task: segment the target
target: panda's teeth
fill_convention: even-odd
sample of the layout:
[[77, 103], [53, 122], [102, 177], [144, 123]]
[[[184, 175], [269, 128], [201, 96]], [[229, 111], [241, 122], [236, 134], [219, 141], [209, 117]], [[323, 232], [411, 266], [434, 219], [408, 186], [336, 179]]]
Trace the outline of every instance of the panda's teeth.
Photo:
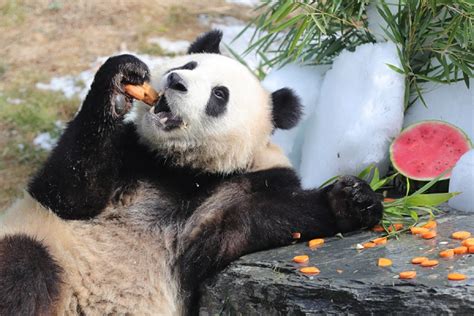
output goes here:
[[156, 106], [152, 106], [149, 111], [149, 113], [152, 113], [153, 115], [155, 107]]
[[168, 120], [168, 118], [166, 117], [162, 118], [158, 121], [162, 124], [165, 124]]

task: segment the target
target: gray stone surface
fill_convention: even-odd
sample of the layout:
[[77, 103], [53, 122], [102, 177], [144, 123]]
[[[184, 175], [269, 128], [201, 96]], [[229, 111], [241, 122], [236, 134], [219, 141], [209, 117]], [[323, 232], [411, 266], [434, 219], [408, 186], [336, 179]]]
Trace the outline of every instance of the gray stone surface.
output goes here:
[[[366, 231], [342, 238], [328, 238], [322, 247], [312, 250], [304, 243], [248, 255], [241, 258], [203, 286], [200, 315], [230, 314], [257, 315], [289, 314], [293, 315], [337, 313], [365, 315], [370, 314], [418, 314], [422, 315], [443, 314], [474, 315], [474, 254], [458, 255], [451, 259], [443, 259], [438, 256], [440, 250], [457, 246], [461, 243], [450, 238], [451, 232], [459, 230], [467, 230], [474, 234], [474, 215], [452, 213], [438, 218], [437, 237], [431, 240], [426, 240], [405, 233], [399, 240], [391, 240], [385, 245], [359, 251], [355, 249], [355, 245], [371, 240], [381, 234]], [[297, 271], [302, 265], [291, 263], [294, 255], [306, 254], [310, 256], [309, 264], [318, 267], [321, 271], [320, 275], [308, 277]], [[440, 261], [439, 265], [432, 268], [426, 268], [409, 263], [414, 256], [426, 256]], [[417, 278], [412, 280], [398, 280], [398, 273], [406, 270], [417, 270]], [[463, 273], [470, 277], [465, 281], [447, 281], [447, 275], [450, 271]], [[393, 266], [384, 268], [378, 267], [377, 261], [381, 256], [393, 260]]]

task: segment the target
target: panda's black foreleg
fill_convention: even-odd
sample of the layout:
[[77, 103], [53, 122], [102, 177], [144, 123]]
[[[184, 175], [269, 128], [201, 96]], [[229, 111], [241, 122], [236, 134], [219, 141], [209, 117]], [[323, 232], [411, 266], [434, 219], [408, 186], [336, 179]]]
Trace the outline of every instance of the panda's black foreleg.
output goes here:
[[186, 305], [190, 314], [195, 314], [198, 305], [196, 292], [199, 283], [242, 255], [261, 250], [287, 245], [294, 241], [291, 233], [300, 232], [302, 241], [317, 237], [332, 236], [339, 232], [346, 232], [375, 225], [380, 220], [382, 213], [382, 204], [379, 198], [365, 182], [354, 177], [343, 177], [335, 183], [321, 190], [302, 190], [297, 187], [279, 188], [277, 182], [287, 181], [288, 177], [282, 177], [284, 173], [273, 177], [280, 180], [272, 181], [271, 177], [260, 177], [253, 180], [253, 188], [248, 196], [225, 208], [220, 212], [211, 211], [212, 216], [199, 216], [204, 220], [199, 223], [193, 223], [195, 229], [185, 237], [183, 252], [178, 260], [179, 274], [182, 280], [183, 295], [187, 300]]
[[123, 122], [123, 116], [129, 109], [131, 100], [127, 99], [125, 109], [119, 109], [117, 99], [122, 93], [122, 85], [126, 83], [141, 84], [149, 80], [149, 71], [146, 65], [134, 56], [128, 55], [120, 55], [108, 59], [96, 74], [90, 90], [78, 114], [68, 125], [55, 148], [43, 166], [30, 181], [28, 188], [29, 193], [42, 204], [57, 213], [60, 217], [68, 219], [83, 219], [95, 216], [104, 208], [110, 199], [113, 191], [118, 186], [119, 174], [123, 158], [123, 150], [121, 145], [125, 138], [130, 137], [130, 133]]

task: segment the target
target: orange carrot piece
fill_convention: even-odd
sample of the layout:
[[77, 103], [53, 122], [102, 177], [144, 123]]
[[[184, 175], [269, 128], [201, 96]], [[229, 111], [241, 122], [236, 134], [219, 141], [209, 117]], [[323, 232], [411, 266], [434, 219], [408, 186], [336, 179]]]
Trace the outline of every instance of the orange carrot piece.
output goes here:
[[308, 244], [310, 248], [313, 248], [323, 245], [325, 241], [323, 240], [325, 239], [313, 239], [311, 240], [310, 240]]
[[397, 199], [391, 198], [384, 198], [383, 202], [387, 203], [392, 202], [393, 202]]
[[391, 260], [387, 258], [379, 258], [378, 261], [378, 266], [383, 267], [387, 267], [392, 265], [392, 260]]
[[439, 262], [436, 260], [426, 260], [421, 263], [421, 266], [426, 267], [432, 267], [438, 265]]
[[436, 227], [437, 227], [437, 225], [436, 221], [429, 221], [421, 227], [424, 227], [422, 228], [432, 229]]
[[306, 255], [298, 255], [300, 256], [296, 256], [293, 258], [293, 262], [298, 263], [305, 263], [309, 261], [309, 257]]
[[459, 273], [449, 273], [448, 276], [448, 280], [457, 281], [465, 280], [467, 277], [466, 275]]
[[302, 273], [311, 275], [315, 275], [320, 273], [320, 270], [318, 268], [314, 267], [304, 267], [299, 270]]
[[412, 279], [416, 277], [416, 271], [404, 271], [399, 273], [399, 278], [402, 279]]
[[377, 245], [373, 242], [366, 242], [368, 243], [364, 243], [363, 246], [365, 248], [372, 248], [376, 246]]
[[470, 247], [474, 246], [474, 238], [469, 238], [462, 241], [462, 246]]
[[398, 231], [400, 230], [403, 229], [404, 225], [401, 223], [396, 223], [393, 225], [397, 232]]
[[458, 232], [454, 232], [451, 236], [453, 239], [464, 240], [470, 237], [471, 235], [471, 233], [466, 231], [456, 231]]
[[468, 251], [471, 255], [472, 254], [474, 253], [474, 246], [470, 246], [468, 249]]
[[387, 237], [379, 237], [381, 238], [377, 238], [371, 241], [377, 245], [386, 244], [387, 242]]
[[457, 254], [464, 254], [468, 253], [468, 247], [464, 246], [459, 246], [461, 247], [457, 247], [453, 249], [454, 253]]
[[292, 233], [292, 238], [295, 239], [300, 239], [301, 237], [301, 233], [297, 232], [293, 232], [295, 233]]
[[416, 264], [420, 264], [425, 261], [430, 260], [426, 257], [416, 257], [412, 259], [411, 262], [411, 263]]
[[454, 251], [453, 249], [446, 249], [448, 250], [444, 250], [439, 253], [439, 256], [443, 258], [449, 258], [453, 257], [455, 252]]
[[429, 232], [429, 229], [428, 228], [420, 227], [411, 227], [410, 229], [411, 233], [415, 235], [419, 234], [423, 234]]
[[421, 235], [423, 239], [431, 239], [437, 236], [437, 233], [434, 231], [430, 231]]
[[144, 85], [139, 86], [128, 84], [124, 85], [124, 91], [130, 96], [147, 104], [151, 106], [156, 103], [159, 99], [160, 98], [160, 94], [149, 84], [147, 83], [142, 84]]
[[396, 223], [388, 227], [388, 231], [391, 232], [394, 230], [397, 231], [401, 230], [404, 227], [402, 223]]
[[129, 84], [123, 86], [125, 92], [136, 99], [141, 100], [145, 97], [145, 91], [143, 87], [141, 86], [140, 86]]
[[379, 225], [375, 225], [372, 229], [372, 231], [377, 232], [383, 232], [386, 230], [382, 227], [384, 226]]

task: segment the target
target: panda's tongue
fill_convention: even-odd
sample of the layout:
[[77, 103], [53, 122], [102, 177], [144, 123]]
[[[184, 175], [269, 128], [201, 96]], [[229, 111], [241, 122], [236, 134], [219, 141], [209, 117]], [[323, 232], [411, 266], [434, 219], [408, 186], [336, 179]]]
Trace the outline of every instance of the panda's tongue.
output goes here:
[[170, 130], [181, 127], [183, 124], [183, 120], [178, 116], [172, 113], [170, 108], [165, 97], [163, 96], [158, 103], [154, 106], [153, 112], [157, 119], [159, 124], [166, 130]]

